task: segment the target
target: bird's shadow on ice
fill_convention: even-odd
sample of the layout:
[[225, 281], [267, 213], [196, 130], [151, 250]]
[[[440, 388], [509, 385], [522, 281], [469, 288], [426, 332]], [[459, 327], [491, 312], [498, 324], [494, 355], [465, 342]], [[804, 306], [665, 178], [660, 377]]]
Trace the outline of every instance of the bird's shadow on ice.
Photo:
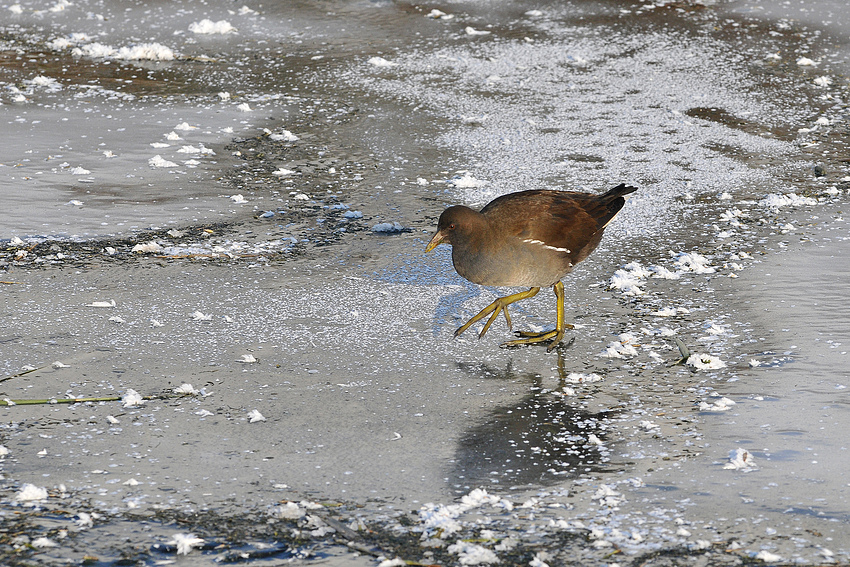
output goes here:
[[[408, 254], [401, 254], [388, 265], [371, 276], [378, 281], [424, 286], [442, 286], [451, 292], [440, 297], [433, 315], [431, 328], [433, 336], [438, 336], [447, 325], [454, 325], [452, 331], [472, 317], [496, 298], [513, 293], [517, 289], [480, 286], [468, 281], [457, 274], [453, 267], [450, 247], [439, 247], [431, 253], [425, 256], [419, 251]], [[489, 291], [493, 298], [478, 304], [471, 304], [467, 311], [463, 306], [465, 302], [484, 294]], [[510, 313], [526, 313], [525, 305], [513, 304]]]
[[446, 323], [453, 319], [452, 314], [459, 312], [464, 302], [482, 294], [482, 288], [458, 277], [458, 283], [464, 286], [453, 293], [441, 297], [436, 306], [432, 323], [432, 332], [434, 336], [437, 336]]

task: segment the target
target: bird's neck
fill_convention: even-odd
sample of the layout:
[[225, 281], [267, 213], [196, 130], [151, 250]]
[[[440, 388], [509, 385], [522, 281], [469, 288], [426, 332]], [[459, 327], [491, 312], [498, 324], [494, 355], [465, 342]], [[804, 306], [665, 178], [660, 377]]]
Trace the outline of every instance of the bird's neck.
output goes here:
[[496, 249], [496, 234], [487, 218], [477, 212], [474, 220], [468, 219], [464, 226], [463, 238], [453, 239], [452, 244], [453, 262], [458, 273], [465, 278], [475, 283], [485, 284], [497, 277], [497, 273], [500, 269]]
[[474, 253], [480, 253], [485, 252], [492, 243], [495, 237], [495, 233], [490, 223], [486, 217], [478, 212], [475, 212], [464, 221], [463, 227], [462, 238], [458, 239], [459, 243], [454, 240], [452, 242], [453, 247], [460, 247]]

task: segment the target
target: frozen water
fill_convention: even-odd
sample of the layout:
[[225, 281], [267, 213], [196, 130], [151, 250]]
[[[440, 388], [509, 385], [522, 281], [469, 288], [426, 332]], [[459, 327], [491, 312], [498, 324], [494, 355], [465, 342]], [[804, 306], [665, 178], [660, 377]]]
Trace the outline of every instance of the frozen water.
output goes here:
[[[231, 517], [266, 536], [295, 532], [329, 551], [346, 529], [409, 535], [423, 562], [607, 562], [615, 546], [627, 557], [662, 550], [814, 563], [824, 558], [850, 559], [850, 507], [845, 496], [846, 354], [847, 200], [845, 14], [835, 2], [762, 8], [757, 3], [454, 2], [436, 9], [385, 2], [278, 3], [253, 5], [34, 0], [4, 8], [0, 84], [0, 176], [4, 330], [0, 342], [4, 400], [2, 518], [37, 518], [27, 541], [58, 563], [83, 558], [56, 534], [75, 528], [75, 540], [106, 557], [117, 552], [102, 541], [128, 542], [121, 552], [185, 553], [180, 562], [209, 558]], [[571, 341], [547, 357], [540, 349], [499, 350], [509, 331], [499, 319], [485, 338], [452, 337], [453, 330], [503, 291], [470, 286], [453, 272], [448, 250], [422, 254], [444, 204], [480, 204], [511, 190], [542, 188], [600, 191], [622, 180], [639, 186], [597, 251], [565, 281]], [[551, 292], [511, 308], [515, 329], [546, 329], [554, 322]], [[173, 529], [176, 514], [203, 518], [191, 529]], [[345, 526], [322, 512], [328, 502]]]

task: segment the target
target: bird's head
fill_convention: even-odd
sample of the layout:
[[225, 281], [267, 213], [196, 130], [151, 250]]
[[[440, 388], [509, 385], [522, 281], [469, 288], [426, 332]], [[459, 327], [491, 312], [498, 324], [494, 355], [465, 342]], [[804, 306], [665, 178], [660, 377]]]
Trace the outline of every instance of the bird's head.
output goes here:
[[437, 232], [432, 238], [426, 247], [426, 252], [429, 252], [442, 243], [452, 244], [452, 236], [458, 233], [462, 233], [475, 223], [481, 214], [465, 206], [460, 205], [447, 208], [441, 215], [438, 222]]

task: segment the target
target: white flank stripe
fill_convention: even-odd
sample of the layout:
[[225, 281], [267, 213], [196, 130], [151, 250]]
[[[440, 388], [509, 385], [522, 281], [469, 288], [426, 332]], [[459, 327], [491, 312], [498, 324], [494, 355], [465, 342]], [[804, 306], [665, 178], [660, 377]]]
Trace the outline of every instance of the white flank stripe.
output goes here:
[[533, 244], [539, 244], [548, 249], [560, 252], [566, 253], [570, 253], [570, 249], [556, 247], [547, 245], [542, 241], [531, 239], [526, 239], [522, 242]]

